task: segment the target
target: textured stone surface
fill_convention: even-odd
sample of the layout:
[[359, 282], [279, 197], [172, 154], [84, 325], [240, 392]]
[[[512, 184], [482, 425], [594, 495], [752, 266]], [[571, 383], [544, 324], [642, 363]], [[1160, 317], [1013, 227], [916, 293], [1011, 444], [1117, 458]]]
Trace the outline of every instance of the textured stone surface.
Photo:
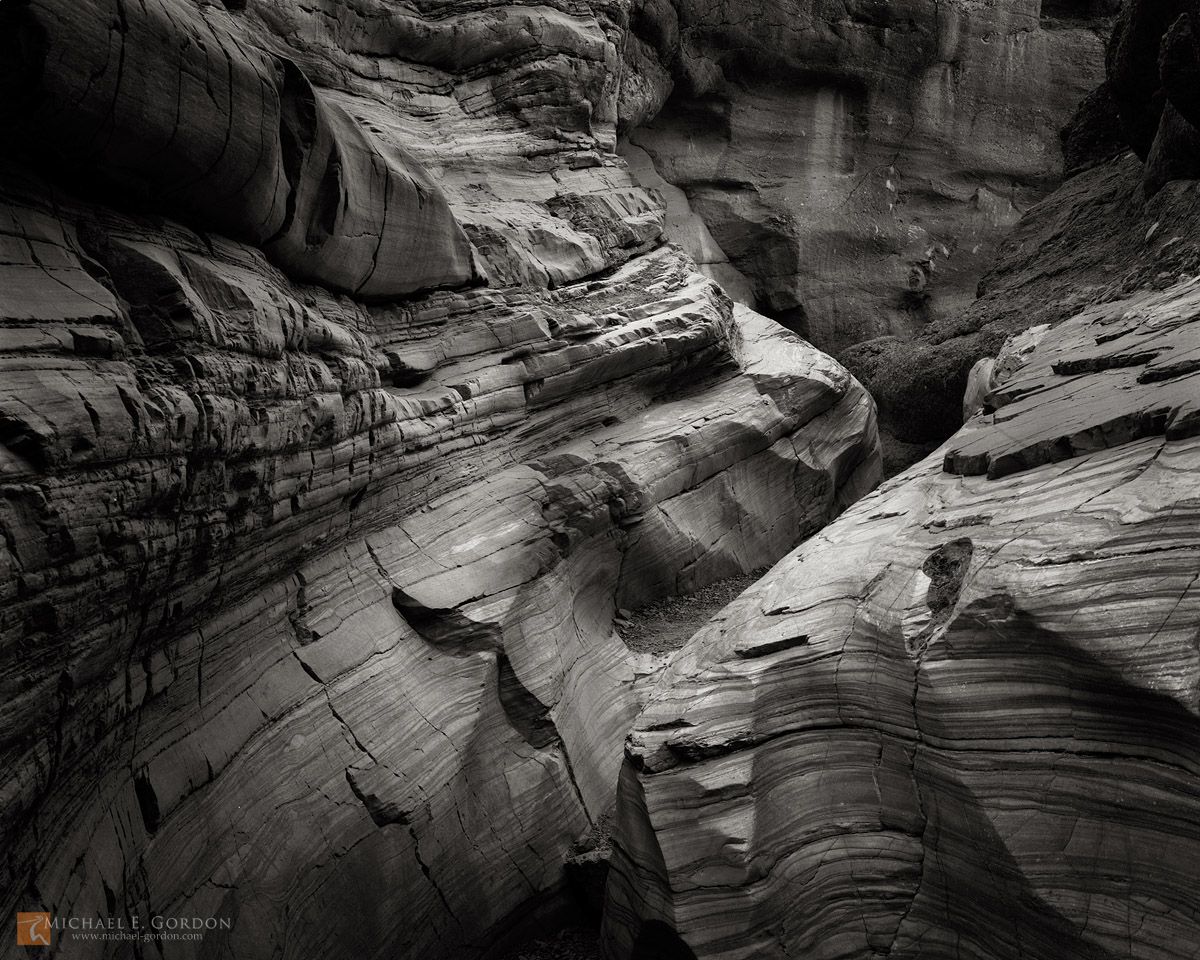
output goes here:
[[1118, 111], [1126, 141], [1146, 164], [1144, 182], [1147, 195], [1153, 195], [1170, 181], [1200, 177], [1196, 154], [1200, 144], [1200, 109], [1196, 97], [1196, 85], [1200, 77], [1200, 9], [1188, 0], [1129, 0], [1118, 15], [1107, 57], [1108, 85]]
[[[565, 890], [564, 860], [613, 802], [622, 740], [661, 661], [629, 651], [613, 629], [614, 611], [769, 564], [872, 487], [880, 474], [872, 401], [840, 365], [732, 301], [661, 235], [665, 210], [613, 153], [626, 10], [619, 5], [317, 3], [45, 2], [3, 7], [5, 111], [15, 127], [0, 156], [0, 819], [4, 844], [3, 907], [79, 915], [226, 917], [233, 927], [196, 944], [162, 941], [161, 955], [471, 957], [538, 916]], [[62, 945], [73, 956], [136, 956], [131, 945]]]
[[842, 354], [844, 362], [878, 399], [882, 427], [907, 441], [941, 441], [961, 425], [962, 399], [971, 368], [980, 360], [996, 353], [1007, 338], [1034, 325], [1057, 324], [1092, 304], [1109, 302], [1139, 291], [1163, 288], [1200, 270], [1200, 201], [1196, 181], [1173, 181], [1148, 200], [1143, 191], [1144, 165], [1130, 152], [1081, 172], [1026, 215], [1002, 245], [999, 258], [980, 284], [980, 298], [959, 317], [933, 325], [915, 342], [886, 337], [862, 344]]
[[1110, 4], [1073, 4], [942, 2], [832, 3], [821, 0], [778, 0], [756, 4], [683, 0], [673, 4], [647, 2], [633, 22], [639, 64], [648, 46], [673, 77], [657, 117], [630, 111], [629, 138], [653, 157], [660, 175], [682, 189], [731, 262], [750, 278], [761, 307], [829, 351], [887, 333], [910, 339], [932, 320], [953, 316], [969, 303], [1003, 236], [1030, 205], [1055, 187], [1063, 169], [1058, 135], [1081, 99], [1103, 76], [1102, 20]]
[[1200, 938], [1194, 895], [1200, 876], [1200, 587], [1200, 454], [1197, 286], [1190, 281], [1094, 308], [1048, 332], [994, 397], [997, 412], [976, 418], [940, 452], [876, 491], [791, 555], [699, 632], [670, 663], [626, 743], [605, 928], [607, 957], [650, 956], [649, 943], [684, 945], [697, 957], [1194, 958]]
[[1194, 240], [1196, 215], [1195, 179], [1200, 173], [1200, 116], [1194, 96], [1200, 73], [1200, 39], [1183, 2], [1145, 3], [1132, 1], [1122, 5], [1108, 50], [1105, 81], [1084, 100], [1063, 133], [1065, 164], [1074, 179], [1028, 212], [1001, 246], [999, 259], [978, 284], [979, 300], [959, 316], [933, 321], [916, 340], [881, 338], [849, 348], [839, 356], [878, 399], [885, 433], [907, 442], [940, 441], [957, 427], [961, 395], [974, 365], [997, 350], [1006, 337], [1035, 324], [1059, 322], [1091, 302], [1109, 300], [1141, 289], [1165, 287], [1200, 267], [1200, 253]]
[[265, 247], [272, 260], [295, 277], [366, 297], [392, 297], [436, 285], [460, 285], [474, 278], [469, 247], [442, 194], [400, 144], [355, 121], [335, 99], [316, 90], [298, 65], [248, 41], [236, 18], [222, 8], [168, 0], [131, 5], [119, 0], [39, 0], [6, 11], [10, 63], [4, 93], [14, 99], [19, 123], [9, 134], [30, 156], [79, 176], [94, 176], [162, 212], [184, 214], [198, 224]]
[[5, 706], [9, 904], [36, 896], [56, 910], [195, 911], [235, 916], [240, 952], [343, 950], [435, 956], [484, 940], [527, 898], [561, 884], [561, 857], [610, 803], [622, 737], [638, 705], [638, 677], [654, 665], [629, 654], [612, 630], [614, 608], [753, 568], [779, 555], [875, 482], [871, 401], [837, 365], [752, 315], [735, 322], [728, 301], [669, 251], [634, 261], [606, 284], [545, 292], [442, 294], [411, 306], [367, 309], [286, 283], [251, 249], [221, 242], [214, 256], [179, 227], [162, 226], [171, 246], [112, 215], [92, 251], [122, 302], [80, 268], [77, 240], [54, 217], [18, 212], [22, 239], [78, 298], [54, 297], [62, 318], [47, 321], [40, 301], [5, 303], [5, 603]]
[[1082, 100], [1074, 115], [1061, 132], [1063, 151], [1064, 175], [1069, 177], [1120, 155], [1129, 148], [1124, 137], [1118, 109], [1112, 97], [1110, 83], [1106, 80]]

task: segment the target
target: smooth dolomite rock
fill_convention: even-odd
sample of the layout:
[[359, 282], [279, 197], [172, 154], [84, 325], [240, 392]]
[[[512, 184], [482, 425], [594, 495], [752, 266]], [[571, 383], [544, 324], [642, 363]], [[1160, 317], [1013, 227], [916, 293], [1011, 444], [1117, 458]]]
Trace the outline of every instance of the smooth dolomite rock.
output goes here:
[[[686, 3], [333, 0], [34, 0], [0, 5], [0, 88], [7, 138], [0, 151], [0, 828], [6, 849], [3, 908], [103, 917], [216, 916], [231, 923], [198, 943], [163, 940], [150, 947], [56, 940], [58, 956], [479, 958], [563, 903], [567, 861], [622, 790], [637, 793], [621, 748], [663, 665], [626, 648], [613, 628], [615, 611], [770, 564], [873, 489], [881, 470], [872, 400], [844, 368], [747, 306], [756, 298], [785, 317], [807, 301], [789, 258], [795, 225], [810, 222], [823, 278], [884, 257], [886, 297], [966, 218], [987, 239], [1049, 181], [1046, 143], [1064, 102], [1086, 87], [1099, 42], [1077, 22], [1038, 25], [1030, 4], [773, 4], [740, 17]], [[841, 679], [900, 718], [880, 730], [817, 729], [799, 766], [783, 737], [760, 771], [782, 781], [778, 810], [747, 819], [740, 770], [703, 788], [743, 806], [694, 835], [695, 806], [676, 809], [683, 849], [663, 841], [669, 861], [704, 860], [698, 883], [729, 890], [743, 849], [791, 857], [792, 826], [824, 821], [805, 780], [841, 777], [854, 785], [836, 803], [869, 802], [877, 776], [892, 847], [830, 839], [823, 866], [843, 907], [883, 875], [863, 935], [883, 943], [907, 895], [912, 925], [934, 916], [967, 846], [927, 857], [919, 835], [987, 832], [955, 753], [916, 742], [912, 656], [905, 647], [852, 660]], [[869, 539], [895, 518], [864, 523], [861, 549], [821, 558], [814, 579], [848, 595], [896, 548], [935, 588], [909, 571], [900, 631], [917, 647], [956, 617], [955, 582], [987, 557], [948, 528]], [[617, 155], [618, 128], [638, 140], [680, 126], [695, 111], [750, 152], [682, 196]], [[612, 914], [614, 951], [636, 934], [669, 947], [669, 930], [692, 912], [698, 937], [725, 923], [720, 898], [700, 897], [655, 918], [629, 896]], [[1129, 844], [1177, 873], [1192, 840], [1165, 768], [1156, 816]], [[1124, 901], [1122, 852], [1095, 885], [1062, 888], [1063, 910], [1107, 931]], [[1051, 778], [1029, 750], [1027, 780], [1071, 798], [1124, 776], [1090, 759]], [[796, 632], [738, 647], [729, 676], [799, 655]], [[994, 909], [1052, 901], [1022, 865], [998, 875]], [[968, 726], [981, 713], [949, 684], [949, 706], [921, 700], [924, 730]], [[1146, 723], [1174, 730], [1167, 706], [1140, 719], [1138, 693], [1099, 752], [1134, 742]], [[1130, 591], [1131, 630], [1171, 599], [1192, 602], [1168, 579]], [[972, 437], [963, 450], [980, 469], [1038, 444]], [[1060, 661], [1027, 649], [1030, 676], [1057, 691], [1049, 721], [1064, 714]], [[779, 52], [761, 66], [773, 84], [741, 90], [737, 49]], [[938, 503], [1017, 475], [927, 480]], [[771, 724], [713, 687], [719, 725]], [[1140, 482], [1166, 502], [1178, 481], [1164, 452]], [[1010, 169], [980, 171], [980, 157], [1034, 131]], [[786, 173], [827, 204], [800, 212], [778, 187]], [[1124, 837], [1084, 823], [1073, 858]], [[984, 698], [982, 717], [1013, 724], [1004, 689]], [[749, 898], [754, 929], [768, 930], [777, 900]], [[859, 950], [859, 928], [831, 923], [847, 953]], [[1150, 905], [1145, 938], [1171, 936]], [[758, 248], [766, 253], [744, 281], [736, 266]], [[957, 274], [940, 260], [925, 293]], [[847, 874], [839, 849], [873, 859]], [[862, 817], [834, 809], [840, 838]], [[981, 753], [976, 776], [995, 792], [989, 759]], [[1087, 558], [1037, 570], [1099, 570]], [[1159, 856], [1156, 829], [1183, 839]], [[620, 891], [644, 882], [619, 864]], [[919, 903], [912, 895], [927, 862], [931, 878]], [[767, 153], [802, 165], [772, 173]], [[1147, 881], [1148, 898], [1183, 888]], [[1091, 423], [1059, 431], [1070, 445]], [[762, 710], [785, 701], [764, 688]]]
[[94, 177], [159, 211], [185, 215], [200, 225], [264, 247], [272, 261], [294, 277], [367, 298], [394, 298], [423, 288], [477, 282], [469, 246], [442, 193], [399, 142], [354, 119], [335, 99], [315, 89], [299, 65], [246, 37], [232, 13], [182, 0], [156, 0], [134, 5], [118, 0], [37, 0], [5, 12], [5, 29], [11, 31], [6, 95], [17, 99], [13, 147], [78, 177]]
[[671, 661], [626, 741], [604, 931], [607, 958], [672, 955], [697, 957], [1191, 958], [1200, 939], [1193, 894], [1200, 879], [1200, 587], [1200, 418], [1200, 285], [1189, 281], [1087, 310], [1045, 334], [989, 401], [997, 410], [977, 417], [935, 454], [866, 498], [796, 551], [701, 630]]
[[[369, 304], [287, 277], [261, 249], [169, 220], [130, 215], [74, 197], [18, 166], [6, 166], [0, 227], [0, 471], [0, 638], [1, 822], [7, 851], [4, 909], [49, 909], [57, 916], [224, 918], [231, 925], [196, 944], [163, 940], [163, 955], [471, 957], [565, 897], [565, 859], [613, 802], [623, 738], [660, 663], [628, 651], [613, 628], [614, 610], [769, 564], [879, 481], [873, 402], [843, 368], [767, 319], [735, 306], [674, 247], [654, 245], [662, 210], [615, 167], [569, 181], [575, 200], [540, 207], [547, 221], [562, 209], [607, 275], [570, 283], [584, 261], [562, 267], [557, 290], [528, 285], [433, 293], [396, 303]], [[480, 262], [540, 268], [551, 246], [531, 232], [530, 246], [480, 250]], [[61, 946], [74, 957], [134, 956], [97, 940]]]

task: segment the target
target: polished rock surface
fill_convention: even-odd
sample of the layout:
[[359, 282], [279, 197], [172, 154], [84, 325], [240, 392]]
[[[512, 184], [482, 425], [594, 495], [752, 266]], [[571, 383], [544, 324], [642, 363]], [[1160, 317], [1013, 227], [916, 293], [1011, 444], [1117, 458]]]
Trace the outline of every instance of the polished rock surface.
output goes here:
[[626, 743], [604, 933], [607, 958], [643, 957], [668, 948], [698, 957], [1193, 958], [1200, 940], [1194, 893], [1200, 880], [1200, 537], [1200, 362], [1200, 286], [1193, 279], [1092, 308], [1043, 334], [989, 398], [989, 407], [934, 455], [881, 487], [789, 556], [699, 632], [670, 662]]
[[[39, 2], [3, 7], [5, 115], [13, 127], [0, 156], [0, 817], [6, 854], [0, 889], [4, 908], [107, 917], [212, 916], [232, 923], [198, 944], [163, 939], [153, 950], [165, 957], [477, 957], [565, 895], [564, 860], [613, 802], [622, 741], [662, 660], [628, 650], [614, 629], [614, 611], [767, 565], [876, 485], [880, 470], [872, 400], [840, 365], [727, 296], [661, 235], [665, 209], [613, 152], [626, 10], [619, 4], [206, 3]], [[60, 948], [80, 957], [138, 956], [131, 945], [82, 940]]]

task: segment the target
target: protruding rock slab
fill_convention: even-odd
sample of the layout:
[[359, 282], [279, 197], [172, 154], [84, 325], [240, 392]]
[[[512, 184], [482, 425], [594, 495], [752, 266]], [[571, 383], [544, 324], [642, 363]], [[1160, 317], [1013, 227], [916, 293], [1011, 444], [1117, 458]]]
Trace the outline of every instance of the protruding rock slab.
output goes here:
[[[607, 956], [620, 960], [681, 943], [698, 958], [1094, 958], [1193, 958], [1200, 935], [1193, 897], [1200, 877], [1200, 441], [1195, 431], [1100, 431], [1103, 442], [1065, 449], [1062, 457], [1002, 461], [1038, 438], [1183, 407], [1200, 392], [1182, 366], [1196, 343], [1196, 287], [1188, 282], [1156, 295], [1098, 308], [1048, 333], [1002, 391], [1011, 402], [991, 418], [977, 418], [949, 446], [1015, 466], [989, 476], [945, 473], [940, 452], [877, 491], [788, 557], [708, 625], [672, 660], [626, 743], [605, 926]], [[1152, 354], [1122, 368], [1113, 358]]]
[[1200, 293], [1196, 282], [1162, 292], [1145, 292], [1131, 299], [1097, 308], [1064, 323], [1030, 352], [1026, 365], [990, 397], [998, 411], [973, 420], [949, 442], [944, 461], [947, 472], [968, 475], [984, 473], [993, 477], [1075, 457], [1153, 435], [1179, 439], [1200, 434]]

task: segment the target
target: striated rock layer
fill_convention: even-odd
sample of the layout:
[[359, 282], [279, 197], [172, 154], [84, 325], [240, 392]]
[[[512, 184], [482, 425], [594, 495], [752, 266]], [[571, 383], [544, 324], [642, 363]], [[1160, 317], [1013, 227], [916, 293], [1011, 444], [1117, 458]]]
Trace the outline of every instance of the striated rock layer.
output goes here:
[[975, 418], [939, 452], [866, 498], [791, 555], [711, 622], [670, 662], [626, 744], [605, 921], [606, 956], [728, 958], [1196, 958], [1200, 937], [1195, 895], [1200, 876], [1200, 285], [1191, 281], [1089, 309], [1044, 334], [989, 398], [994, 411]]
[[[843, 368], [765, 318], [739, 307], [661, 236], [664, 210], [613, 154], [626, 10], [620, 5], [395, 4], [373, 0], [307, 4], [31, 0], [0, 12], [7, 138], [0, 163], [0, 820], [4, 843], [3, 908], [107, 918], [220, 917], [231, 924], [200, 942], [158, 941], [160, 955], [474, 957], [563, 885], [563, 858], [612, 804], [623, 739], [659, 663], [628, 651], [613, 630], [613, 611], [770, 563], [878, 482], [873, 402]], [[63, 956], [142, 956], [146, 944], [55, 940]]]
[[645, 0], [636, 11], [625, 53], [644, 83], [624, 86], [621, 120], [632, 144], [650, 153], [659, 175], [683, 190], [729, 260], [748, 276], [760, 306], [829, 351], [885, 334], [910, 339], [936, 318], [952, 316], [968, 304], [1001, 239], [1027, 208], [1055, 187], [1063, 171], [1058, 132], [1103, 73], [1105, 16], [1114, 2], [945, 2], [833, 3], [822, 0], [774, 0], [756, 3]]

